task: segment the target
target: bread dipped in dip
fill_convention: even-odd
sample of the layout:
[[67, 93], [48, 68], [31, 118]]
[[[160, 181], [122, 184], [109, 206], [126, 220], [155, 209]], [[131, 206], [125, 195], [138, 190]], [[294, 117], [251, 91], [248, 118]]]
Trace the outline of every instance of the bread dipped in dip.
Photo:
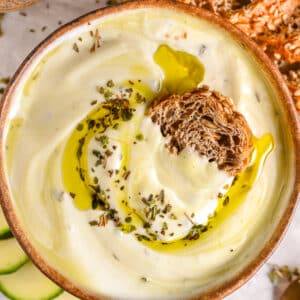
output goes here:
[[202, 156], [206, 156], [210, 162], [216, 162], [219, 169], [224, 170], [235, 176], [245, 169], [249, 162], [253, 148], [251, 131], [244, 117], [239, 113], [234, 110], [231, 100], [215, 91], [210, 91], [208, 86], [204, 86], [187, 92], [182, 95], [171, 95], [162, 99], [154, 100], [150, 114], [152, 121], [160, 126], [163, 137], [171, 137], [167, 146], [171, 153], [178, 153], [188, 146]]

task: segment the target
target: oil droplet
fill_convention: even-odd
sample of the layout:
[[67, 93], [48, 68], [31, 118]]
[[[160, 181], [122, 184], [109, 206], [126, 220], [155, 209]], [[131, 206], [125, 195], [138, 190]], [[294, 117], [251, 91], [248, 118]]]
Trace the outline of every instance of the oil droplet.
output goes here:
[[24, 96], [29, 96], [32, 86], [37, 78], [38, 78], [41, 72], [43, 67], [48, 60], [56, 54], [60, 47], [61, 46], [57, 46], [44, 56], [43, 58], [34, 69], [31, 75], [26, 82], [24, 86], [23, 93]]
[[11, 171], [13, 160], [14, 152], [15, 146], [16, 148], [16, 143], [18, 139], [18, 135], [20, 127], [23, 125], [24, 121], [22, 118], [15, 118], [11, 120], [9, 124], [9, 128], [6, 140], [6, 146], [5, 144], [6, 150], [6, 154], [7, 168], [9, 174]]
[[161, 45], [157, 50], [154, 55], [154, 59], [156, 63], [160, 66], [164, 73], [165, 77], [160, 91], [160, 95], [171, 94], [181, 94], [192, 89], [196, 88], [199, 83], [203, 80], [205, 71], [203, 64], [199, 61], [197, 57], [191, 54], [181, 51], [176, 51], [166, 45]]

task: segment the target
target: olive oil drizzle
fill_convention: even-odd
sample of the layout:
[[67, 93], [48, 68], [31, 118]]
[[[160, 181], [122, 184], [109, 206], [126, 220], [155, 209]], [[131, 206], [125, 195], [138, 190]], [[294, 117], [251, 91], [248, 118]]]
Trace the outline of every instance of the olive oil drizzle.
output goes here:
[[264, 164], [268, 156], [272, 151], [274, 147], [274, 141], [271, 134], [267, 133], [260, 138], [253, 138], [254, 150], [252, 156], [251, 165], [238, 175], [236, 179], [226, 194], [219, 199], [217, 208], [215, 212], [214, 216], [210, 217], [208, 223], [205, 225], [195, 225], [184, 239], [177, 240], [166, 243], [162, 241], [151, 241], [143, 240], [142, 243], [154, 250], [162, 252], [166, 251], [167, 252], [176, 251], [188, 247], [190, 248], [197, 245], [210, 231], [210, 233], [223, 223], [226, 219], [240, 207], [244, 201], [252, 187], [258, 179], [262, 170]]
[[[105, 133], [106, 129], [130, 120], [113, 114], [115, 104], [119, 110], [126, 109], [133, 113], [137, 106], [141, 104], [138, 100], [142, 97], [148, 102], [157, 97], [167, 94], [181, 93], [194, 88], [204, 79], [204, 68], [201, 62], [193, 55], [180, 51], [175, 51], [167, 45], [161, 45], [154, 54], [154, 60], [161, 68], [165, 76], [159, 91], [155, 93], [139, 80], [130, 80], [119, 84], [119, 88], [131, 89], [132, 93], [128, 99], [120, 99], [121, 102], [105, 101], [93, 110], [85, 119], [80, 122], [72, 133], [66, 144], [63, 157], [62, 165], [64, 185], [74, 200], [76, 207], [82, 210], [94, 209], [109, 210], [109, 203], [105, 191], [101, 190], [100, 185], [95, 185], [89, 174], [88, 155], [88, 147], [91, 141], [97, 135]], [[135, 234], [139, 241], [151, 249], [158, 251], [177, 251], [187, 247], [192, 247], [201, 241], [206, 234], [222, 224], [232, 212], [236, 210], [242, 204], [251, 188], [258, 178], [267, 157], [274, 147], [274, 141], [269, 133], [260, 138], [253, 137], [254, 149], [251, 164], [245, 171], [238, 175], [234, 183], [225, 195], [220, 198], [214, 216], [210, 218], [207, 225], [194, 225], [184, 238], [165, 242], [154, 237], [149, 228], [147, 236]], [[130, 207], [126, 185], [121, 191], [116, 184], [113, 184], [113, 191], [117, 201], [117, 207], [125, 217], [125, 222], [116, 224], [118, 228], [126, 233], [130, 233], [139, 227], [145, 225], [146, 221], [140, 213]], [[131, 147], [128, 143], [121, 143], [122, 157], [121, 165], [118, 174], [112, 178], [112, 182], [120, 181], [127, 170], [130, 161]], [[136, 120], [135, 126], [138, 130], [141, 120]], [[126, 218], [131, 221], [126, 223]]]
[[[98, 134], [103, 134], [108, 128], [125, 121], [119, 116], [125, 111], [131, 112], [134, 108], [136, 100], [138, 94], [146, 98], [153, 94], [151, 90], [146, 86], [139, 82], [130, 81], [135, 85], [135, 90], [128, 99], [119, 99], [118, 101], [114, 99], [102, 103], [97, 107], [83, 120], [78, 124], [68, 140], [64, 152], [62, 165], [64, 184], [67, 190], [73, 198], [75, 204], [79, 209], [84, 210], [94, 208], [92, 200], [96, 198], [100, 204], [99, 208], [103, 208], [107, 203], [105, 192], [95, 185], [88, 172], [89, 168], [87, 159], [88, 155], [88, 147], [92, 139]], [[125, 157], [123, 153], [123, 160], [125, 160]], [[123, 162], [121, 167], [125, 166]], [[117, 111], [117, 116], [115, 111]]]
[[205, 69], [202, 63], [195, 56], [185, 52], [181, 51], [175, 51], [167, 45], [161, 45], [157, 50], [154, 55], [154, 60], [160, 67], [163, 71], [164, 75], [164, 80], [161, 86], [160, 90], [159, 95], [162, 96], [166, 94], [181, 94], [189, 90], [196, 88], [199, 83], [204, 79]]

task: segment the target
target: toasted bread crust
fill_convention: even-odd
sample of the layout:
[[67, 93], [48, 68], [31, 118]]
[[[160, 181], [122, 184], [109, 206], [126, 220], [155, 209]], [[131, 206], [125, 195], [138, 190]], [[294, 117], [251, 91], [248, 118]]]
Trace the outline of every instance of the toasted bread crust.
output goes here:
[[252, 133], [245, 119], [239, 112], [235, 111], [231, 100], [218, 92], [209, 90], [208, 86], [203, 86], [182, 95], [172, 95], [163, 99], [155, 100], [152, 104], [149, 110], [150, 117], [154, 123], [160, 126], [162, 135], [171, 138], [165, 146], [173, 153], [178, 153], [188, 146], [199, 153], [200, 155], [208, 158], [210, 162], [215, 161], [220, 169], [226, 171], [232, 175], [235, 175], [245, 169], [249, 162], [253, 148], [252, 141]]

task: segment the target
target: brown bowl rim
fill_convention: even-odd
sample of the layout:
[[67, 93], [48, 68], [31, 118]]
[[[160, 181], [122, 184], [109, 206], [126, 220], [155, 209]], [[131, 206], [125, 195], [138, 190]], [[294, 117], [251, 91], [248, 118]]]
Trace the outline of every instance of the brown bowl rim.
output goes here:
[[186, 13], [193, 16], [207, 21], [224, 29], [247, 50], [262, 68], [270, 81], [281, 101], [283, 111], [289, 122], [287, 126], [292, 137], [295, 163], [295, 180], [292, 193], [287, 207], [271, 237], [265, 244], [263, 248], [257, 256], [240, 272], [227, 281], [195, 296], [190, 297], [189, 300], [204, 299], [220, 299], [226, 296], [238, 288], [249, 279], [261, 266], [267, 259], [278, 244], [286, 230], [296, 205], [300, 190], [300, 156], [296, 156], [300, 151], [300, 127], [293, 101], [286, 85], [278, 69], [258, 46], [240, 30], [225, 20], [208, 11], [172, 0], [145, 0], [143, 1], [134, 1], [123, 4], [98, 9], [82, 16], [61, 27], [52, 33], [33, 50], [22, 63], [14, 75], [3, 96], [0, 106], [0, 176], [1, 183], [0, 188], [0, 201], [5, 215], [14, 235], [21, 245], [24, 250], [40, 270], [48, 277], [60, 286], [65, 290], [78, 297], [85, 300], [98, 300], [111, 299], [106, 296], [96, 296], [83, 289], [76, 286], [52, 267], [48, 265], [31, 243], [24, 232], [15, 212], [10, 196], [8, 184], [5, 173], [5, 164], [3, 152], [4, 147], [3, 140], [3, 135], [7, 118], [10, 108], [12, 96], [21, 79], [27, 70], [43, 51], [53, 42], [68, 31], [101, 17], [126, 10], [133, 10], [141, 8], [163, 8]]

